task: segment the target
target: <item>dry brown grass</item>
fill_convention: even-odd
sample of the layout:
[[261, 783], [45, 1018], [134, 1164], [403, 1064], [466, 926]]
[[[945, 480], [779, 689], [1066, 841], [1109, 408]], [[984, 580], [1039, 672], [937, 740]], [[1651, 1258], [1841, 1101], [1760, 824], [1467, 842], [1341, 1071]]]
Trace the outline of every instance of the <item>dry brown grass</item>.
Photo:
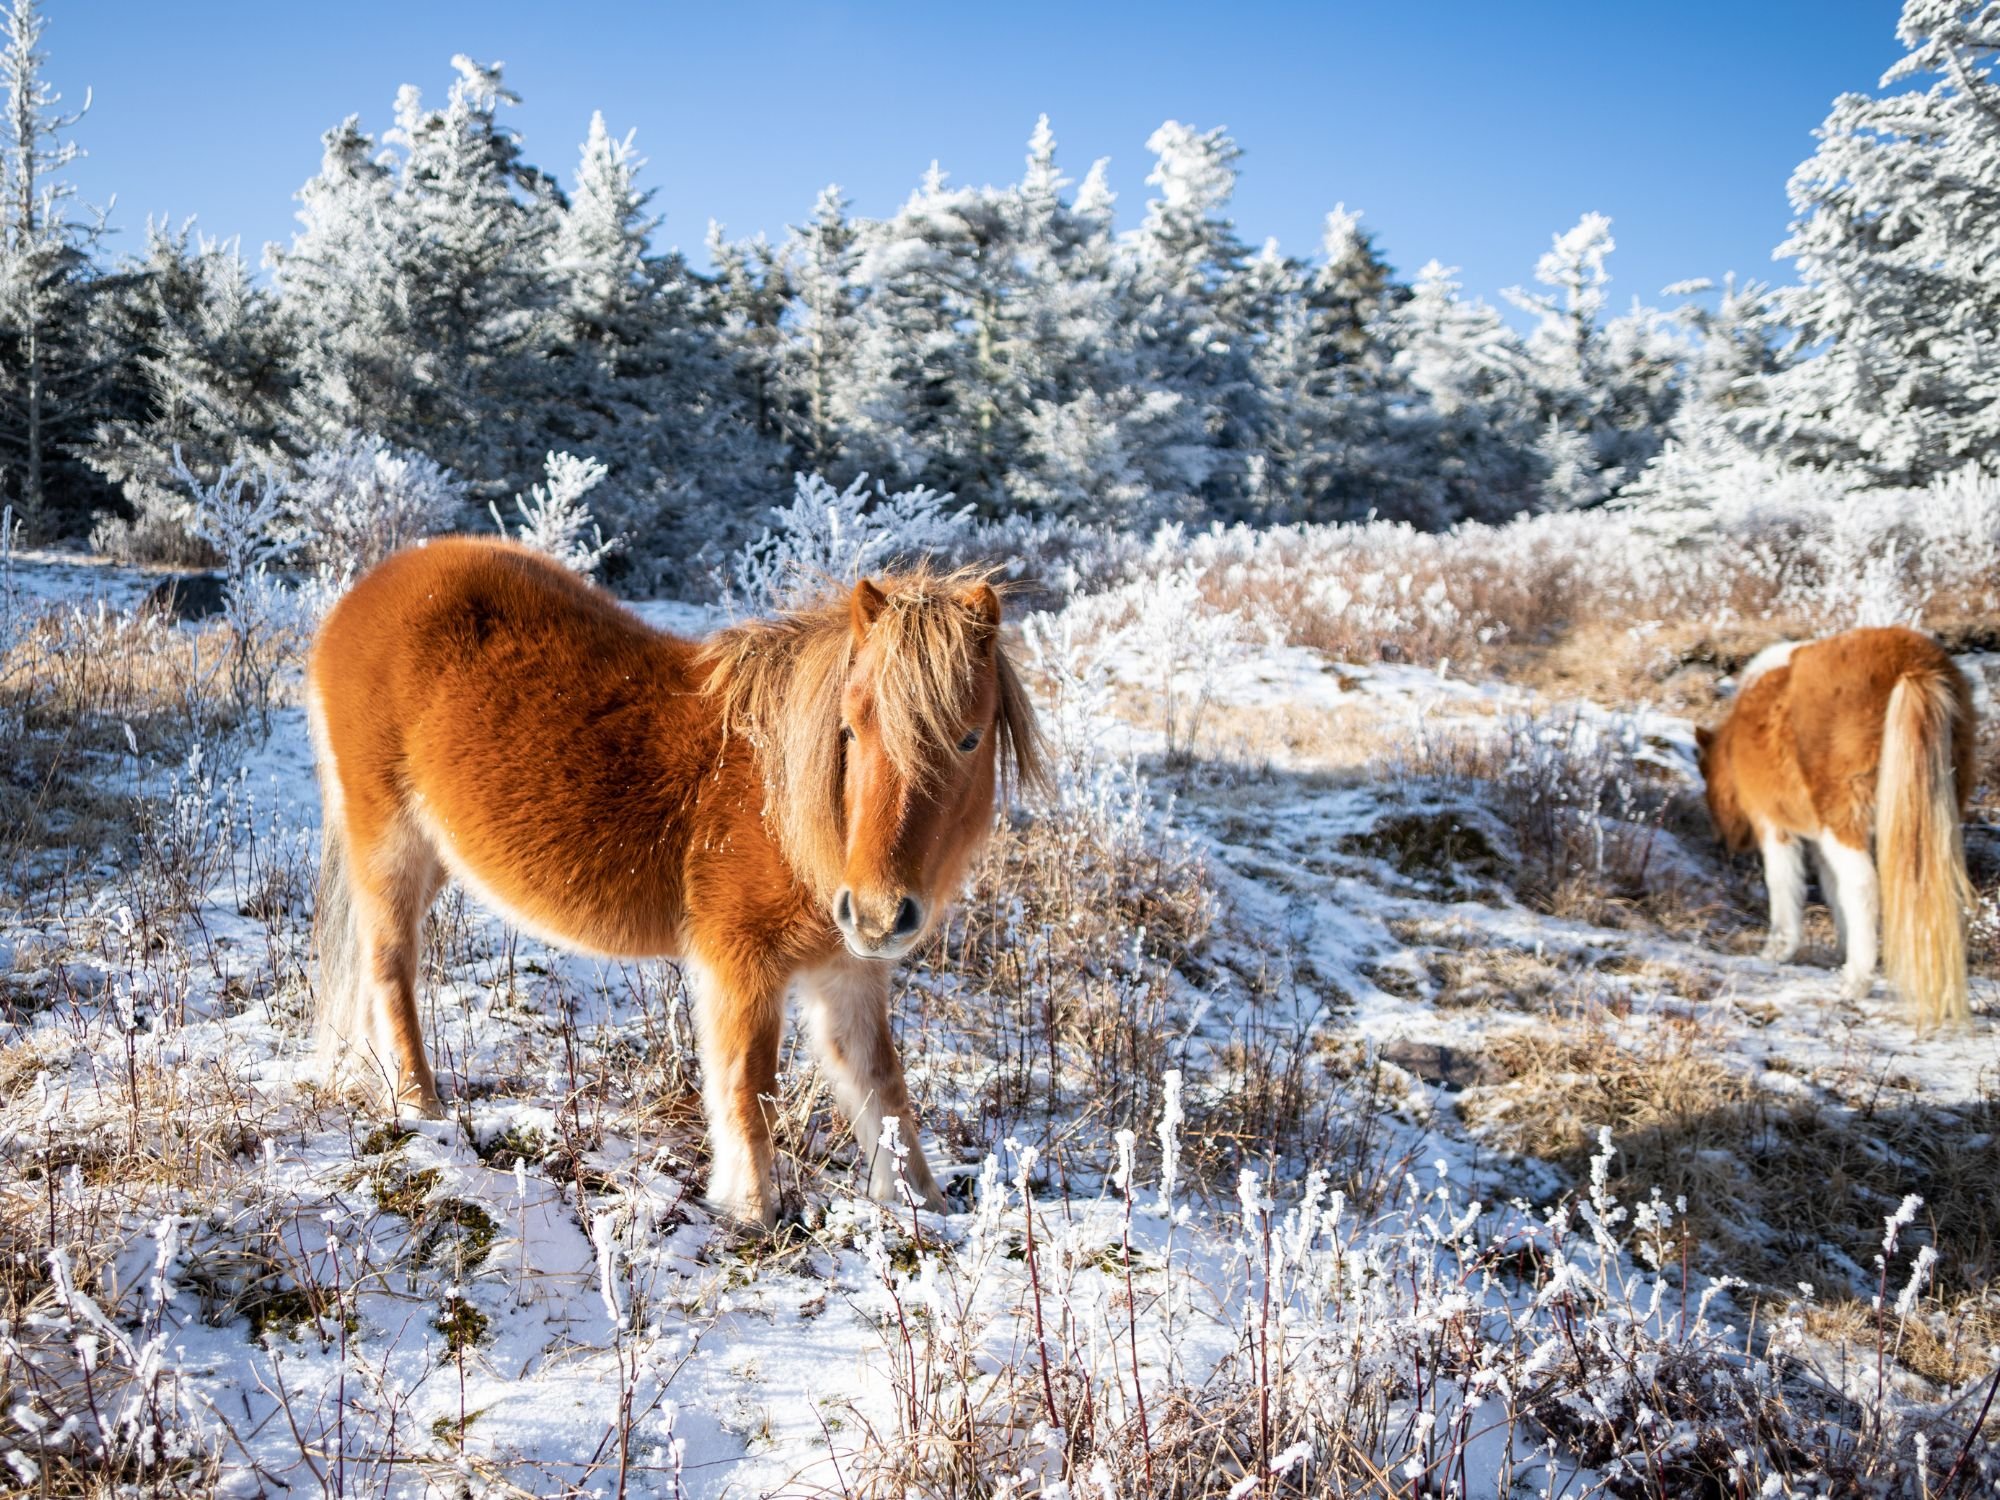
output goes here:
[[[1451, 663], [1555, 695], [1705, 714], [1719, 702], [1718, 685], [1766, 644], [1827, 634], [1827, 610], [1817, 601], [1828, 563], [1796, 528], [1672, 545], [1590, 516], [1544, 517], [1507, 527], [1467, 526], [1449, 534], [1415, 535], [1387, 527], [1281, 529], [1221, 550], [1223, 559], [1203, 580], [1210, 602], [1275, 626], [1291, 641], [1343, 662]], [[1970, 576], [1915, 586], [1925, 625], [1957, 652], [1998, 648], [1992, 579]]]
[[1901, 1318], [1890, 1309], [1877, 1309], [1867, 1300], [1851, 1297], [1807, 1305], [1803, 1314], [1806, 1330], [1833, 1347], [1837, 1359], [1857, 1368], [1872, 1368], [1879, 1340], [1888, 1357], [1935, 1388], [1957, 1390], [1991, 1372], [1994, 1348], [2000, 1348], [2000, 1307], [1990, 1300], [1965, 1304], [1949, 1312]]
[[1714, 1269], [1747, 1276], [1788, 1296], [1804, 1280], [1833, 1295], [1873, 1290], [1855, 1283], [1878, 1254], [1882, 1220], [1909, 1193], [1921, 1194], [1925, 1205], [1905, 1244], [1927, 1239], [1938, 1251], [1937, 1292], [1947, 1309], [1987, 1296], [2000, 1263], [2000, 1222], [1993, 1214], [1993, 1184], [2000, 1181], [2000, 1094], [1953, 1106], [1931, 1105], [1919, 1095], [1880, 1088], [1848, 1105], [1767, 1092], [1743, 1069], [1729, 1065], [1714, 1035], [1697, 1020], [1667, 1016], [1650, 1020], [1644, 1041], [1627, 1046], [1604, 1025], [1572, 1025], [1557, 1031], [1516, 1031], [1496, 1040], [1491, 1053], [1507, 1080], [1466, 1094], [1464, 1117], [1504, 1150], [1551, 1159], [1581, 1181], [1601, 1127], [1610, 1126], [1619, 1149], [1612, 1182], [1625, 1198], [1640, 1197], [1657, 1186], [1667, 1199], [1686, 1198], [1688, 1225], [1715, 1253]]
[[69, 606], [47, 610], [27, 624], [0, 666], [0, 863], [21, 870], [28, 861], [43, 879], [95, 861], [107, 847], [129, 851], [140, 830], [138, 765], [173, 764], [198, 736], [231, 730], [241, 714], [219, 694], [218, 670], [228, 651], [224, 627], [180, 628], [155, 610], [115, 611]]

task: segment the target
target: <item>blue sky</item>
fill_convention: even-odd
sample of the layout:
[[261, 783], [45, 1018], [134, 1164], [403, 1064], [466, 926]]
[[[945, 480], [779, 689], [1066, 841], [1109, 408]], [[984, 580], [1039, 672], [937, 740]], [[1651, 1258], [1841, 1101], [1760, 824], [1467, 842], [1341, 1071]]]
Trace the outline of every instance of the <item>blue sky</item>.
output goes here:
[[715, 6], [346, 0], [337, 6], [246, 0], [46, 0], [51, 81], [73, 102], [91, 87], [96, 103], [76, 134], [90, 155], [74, 172], [88, 202], [112, 197], [119, 246], [137, 248], [147, 214], [194, 215], [208, 233], [241, 236], [252, 257], [292, 232], [293, 193], [317, 167], [320, 133], [350, 112], [379, 133], [403, 81], [442, 99], [454, 51], [505, 61], [530, 158], [567, 178], [594, 107], [620, 132], [636, 127], [666, 242], [699, 253], [711, 215], [739, 234], [803, 220], [821, 184], [838, 180], [863, 214], [892, 211], [935, 156], [955, 181], [1013, 182], [1036, 114], [1050, 113], [1071, 176], [1107, 154], [1124, 224], [1143, 213], [1148, 134], [1164, 118], [1227, 126], [1246, 150], [1235, 216], [1244, 238], [1312, 252], [1324, 212], [1338, 200], [1360, 209], [1403, 275], [1433, 256], [1462, 267], [1468, 289], [1496, 300], [1502, 287], [1527, 281], [1551, 234], [1592, 209], [1614, 218], [1613, 303], [1692, 275], [1782, 275], [1769, 259], [1788, 218], [1783, 186], [1836, 92], [1870, 88], [1898, 56], [1891, 0], [1688, 0], [1668, 7], [1613, 0], [1196, 5], [890, 4]]

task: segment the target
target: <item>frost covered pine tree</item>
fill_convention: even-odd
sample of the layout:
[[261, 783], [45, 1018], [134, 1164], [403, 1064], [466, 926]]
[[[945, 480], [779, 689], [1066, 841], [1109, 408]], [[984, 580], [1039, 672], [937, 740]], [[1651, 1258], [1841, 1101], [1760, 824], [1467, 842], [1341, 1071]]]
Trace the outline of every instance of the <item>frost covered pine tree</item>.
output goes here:
[[1677, 396], [1676, 377], [1682, 351], [1661, 314], [1636, 303], [1629, 314], [1605, 323], [1607, 257], [1615, 248], [1609, 217], [1587, 212], [1572, 229], [1558, 233], [1537, 263], [1536, 278], [1547, 291], [1507, 290], [1507, 299], [1539, 319], [1527, 342], [1528, 372], [1538, 404], [1545, 505], [1567, 509], [1599, 502], [1632, 478], [1659, 449]]
[[953, 187], [935, 162], [921, 185], [892, 218], [864, 226], [857, 275], [865, 289], [858, 316], [851, 381], [835, 402], [836, 416], [846, 430], [851, 463], [893, 483], [918, 483], [953, 492], [990, 513], [1001, 508], [1006, 467], [1017, 445], [1016, 422], [1026, 403], [1016, 373], [1003, 358], [1002, 312], [1014, 277], [1012, 227], [1007, 195], [991, 189]]
[[45, 77], [44, 20], [37, 0], [14, 0], [0, 15], [5, 37], [0, 54], [0, 314], [0, 465], [18, 516], [30, 536], [80, 529], [102, 492], [102, 483], [78, 458], [97, 423], [112, 414], [128, 350], [109, 297], [126, 279], [104, 275], [95, 258], [106, 230], [101, 215], [80, 219], [74, 212], [74, 188], [62, 173], [82, 152], [67, 135], [89, 106], [68, 113]]
[[94, 544], [121, 556], [192, 562], [180, 463], [200, 473], [214, 472], [241, 454], [264, 466], [283, 460], [281, 426], [291, 380], [271, 297], [257, 286], [236, 244], [197, 237], [189, 224], [173, 231], [165, 223], [150, 223], [146, 257], [135, 269], [121, 301], [131, 340], [139, 403], [100, 425], [85, 456], [91, 467], [120, 488], [132, 517], [108, 517], [93, 531]]
[[648, 240], [660, 221], [647, 208], [652, 193], [636, 181], [642, 164], [630, 136], [613, 137], [599, 114], [593, 116], [568, 202], [555, 208], [556, 224], [548, 250], [549, 289], [538, 346], [543, 360], [537, 384], [541, 439], [593, 457], [605, 470], [593, 507], [646, 558], [669, 550], [668, 535], [685, 527], [690, 508], [742, 505], [771, 481], [775, 449], [755, 442], [753, 418], [739, 406], [723, 342], [710, 320], [706, 291], [678, 253], [652, 255]]
[[1034, 515], [1070, 517], [1143, 529], [1157, 520], [1189, 515], [1197, 504], [1188, 476], [1206, 472], [1200, 409], [1182, 396], [1151, 382], [1134, 304], [1135, 267], [1114, 235], [1115, 196], [1108, 183], [1108, 160], [1096, 160], [1070, 199], [1056, 159], [1057, 140], [1044, 115], [1031, 136], [1024, 178], [1013, 193], [1017, 272], [1003, 320], [1005, 353], [1027, 404], [1020, 416], [1020, 443], [1006, 478], [1009, 503]]
[[[513, 538], [547, 555], [579, 574], [590, 575], [623, 545], [617, 537], [607, 541], [584, 498], [606, 477], [606, 466], [590, 459], [552, 450], [545, 458], [545, 482], [532, 485], [526, 495], [514, 498], [518, 521]], [[503, 536], [508, 526], [496, 504], [488, 507]]]
[[1395, 370], [1423, 400], [1400, 410], [1396, 438], [1413, 457], [1410, 472], [1424, 478], [1407, 498], [1410, 522], [1436, 529], [1463, 518], [1499, 520], [1535, 506], [1544, 466], [1538, 454], [1533, 394], [1526, 377], [1527, 352], [1497, 311], [1481, 300], [1463, 300], [1453, 269], [1433, 260], [1420, 270], [1410, 296], [1391, 318]]
[[852, 370], [858, 333], [856, 273], [858, 233], [848, 214], [848, 204], [838, 185], [828, 185], [820, 193], [810, 221], [793, 229], [784, 251], [792, 330], [782, 358], [779, 378], [784, 389], [785, 428], [795, 466], [800, 472], [830, 474], [842, 467], [843, 436], [836, 418], [837, 394]]
[[1671, 316], [1691, 345], [1685, 356], [1675, 406], [1661, 450], [1621, 493], [1618, 501], [1658, 518], [1677, 514], [1677, 524], [1695, 524], [1725, 504], [1773, 488], [1772, 460], [1761, 455], [1745, 434], [1762, 420], [1768, 378], [1784, 368], [1771, 288], [1760, 281], [1739, 282], [1732, 273], [1719, 285], [1703, 277], [1664, 288], [1665, 296], [1689, 298]]
[[1244, 271], [1246, 254], [1226, 211], [1234, 190], [1240, 149], [1221, 127], [1201, 132], [1178, 121], [1167, 121], [1147, 141], [1156, 161], [1146, 181], [1157, 190], [1134, 243], [1137, 260], [1132, 308], [1144, 354], [1146, 380], [1185, 402], [1200, 424], [1204, 442], [1185, 451], [1181, 483], [1215, 515], [1233, 520], [1253, 513], [1254, 456], [1261, 451], [1266, 413], [1253, 364], [1254, 306]]
[[1342, 203], [1327, 215], [1322, 243], [1323, 259], [1265, 301], [1268, 335], [1257, 347], [1259, 378], [1270, 404], [1266, 443], [1270, 487], [1290, 500], [1277, 514], [1318, 521], [1352, 520], [1371, 512], [1402, 519], [1411, 508], [1390, 409], [1410, 396], [1395, 372], [1390, 317], [1409, 292], [1395, 282], [1359, 218]]
[[1843, 94], [1817, 132], [1820, 144], [1788, 184], [1795, 220], [1779, 254], [1794, 260], [1798, 283], [1777, 293], [1777, 314], [1791, 330], [1789, 367], [1765, 380], [1767, 402], [1741, 419], [1762, 448], [1788, 464], [1852, 468], [1878, 484], [1914, 486], [1967, 466], [2000, 473], [2000, 403], [1992, 399], [2000, 364], [2000, 208], [2000, 91], [1992, 72], [2000, 46], [2000, 4], [1987, 0], [1905, 0], [1897, 33], [1908, 54], [1883, 77], [1884, 95]]
[[498, 66], [484, 67], [461, 55], [452, 59], [458, 75], [442, 108], [427, 109], [413, 85], [402, 88], [382, 151], [352, 117], [327, 135], [321, 172], [301, 190], [300, 228], [289, 247], [270, 249], [289, 337], [297, 348], [298, 386], [291, 413], [295, 447], [309, 450], [362, 430], [425, 453], [459, 473], [479, 494], [507, 493], [532, 471], [541, 448], [536, 398], [543, 369], [537, 341], [548, 291], [547, 252], [561, 198], [551, 180], [525, 160], [516, 134], [500, 122], [499, 110], [518, 101], [504, 88]]

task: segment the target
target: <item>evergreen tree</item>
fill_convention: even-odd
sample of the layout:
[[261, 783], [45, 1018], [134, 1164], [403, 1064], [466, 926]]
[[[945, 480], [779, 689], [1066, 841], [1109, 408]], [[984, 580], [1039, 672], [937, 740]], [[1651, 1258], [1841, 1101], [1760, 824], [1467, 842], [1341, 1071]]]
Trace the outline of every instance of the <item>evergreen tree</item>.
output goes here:
[[651, 255], [647, 243], [659, 221], [646, 211], [651, 194], [636, 184], [641, 165], [630, 138], [612, 138], [598, 114], [583, 145], [573, 194], [557, 212], [549, 253], [549, 287], [536, 396], [538, 443], [593, 456], [609, 476], [591, 502], [598, 517], [635, 545], [613, 557], [613, 565], [665, 552], [667, 536], [685, 532], [693, 511], [740, 510], [773, 478], [774, 448], [757, 441], [754, 416], [744, 408], [722, 330], [713, 325], [710, 291], [677, 254]]
[[526, 483], [544, 451], [534, 401], [549, 292], [548, 251], [562, 197], [548, 177], [525, 161], [517, 136], [499, 121], [499, 108], [518, 100], [502, 86], [500, 71], [460, 56], [453, 59], [458, 75], [443, 109], [426, 109], [415, 87], [401, 89], [381, 153], [352, 117], [328, 135], [321, 173], [302, 190], [301, 228], [289, 248], [271, 250], [290, 336], [298, 347], [299, 387], [293, 410], [294, 442], [303, 450], [334, 441], [349, 429], [370, 432], [431, 455], [469, 481], [476, 496], [506, 493]]
[[[1339, 205], [1326, 217], [1320, 265], [1302, 270], [1266, 314], [1270, 331], [1257, 356], [1271, 414], [1266, 443], [1274, 488], [1290, 498], [1284, 513], [1317, 521], [1357, 519], [1371, 511], [1401, 518], [1410, 507], [1391, 411], [1412, 398], [1397, 376], [1390, 336], [1392, 314], [1408, 296], [1359, 224], [1360, 216]], [[1420, 495], [1415, 503], [1420, 512], [1429, 502]]]
[[714, 272], [699, 295], [704, 323], [720, 338], [722, 359], [729, 372], [732, 405], [745, 415], [759, 441], [781, 445], [786, 438], [789, 394], [785, 379], [786, 339], [785, 318], [791, 295], [789, 269], [779, 251], [762, 235], [730, 241], [720, 223], [710, 222], [706, 243]]
[[187, 493], [175, 473], [178, 455], [197, 474], [211, 474], [241, 455], [270, 466], [283, 459], [281, 426], [291, 383], [272, 299], [257, 287], [235, 243], [193, 238], [190, 225], [175, 232], [158, 222], [148, 226], [148, 250], [119, 300], [137, 379], [137, 405], [101, 424], [85, 457], [92, 468], [118, 487], [132, 515], [98, 529], [97, 543], [121, 555], [171, 558], [189, 556], [181, 521]]
[[1925, 85], [1877, 96], [1843, 94], [1818, 132], [1819, 148], [1791, 177], [1792, 233], [1777, 253], [1793, 258], [1799, 282], [1776, 295], [1778, 318], [1792, 330], [1789, 367], [1766, 378], [1768, 404], [1742, 414], [1747, 428], [1770, 454], [1790, 464], [1851, 466], [1878, 484], [1917, 485], [1967, 465], [2000, 473], [2000, 286], [1992, 270], [2000, 260], [2000, 90], [1991, 73], [2000, 44], [2000, 6], [1989, 0], [1906, 0], [1897, 33], [1908, 54], [1883, 78], [1883, 87], [1922, 81]]
[[843, 436], [836, 419], [837, 392], [851, 376], [858, 333], [856, 271], [858, 233], [847, 213], [848, 205], [837, 184], [822, 189], [810, 222], [793, 230], [786, 257], [791, 326], [781, 377], [786, 392], [785, 425], [795, 465], [799, 471], [851, 479], [843, 462]]
[[894, 217], [863, 229], [858, 275], [868, 289], [859, 311], [851, 382], [836, 398], [836, 416], [848, 431], [848, 453], [857, 466], [900, 487], [915, 483], [950, 492], [990, 513], [1000, 508], [1006, 464], [1015, 444], [1014, 419], [1026, 405], [1017, 378], [1003, 357], [1003, 310], [1013, 280], [1011, 217], [1006, 196], [993, 190], [949, 187], [943, 171], [934, 163], [921, 187]]
[[1687, 301], [1672, 316], [1691, 341], [1665, 446], [1620, 494], [1619, 503], [1654, 513], [1683, 512], [1682, 520], [1693, 520], [1725, 499], [1726, 492], [1769, 486], [1775, 461], [1761, 457], [1745, 433], [1763, 420], [1767, 378], [1782, 369], [1772, 290], [1762, 282], [1738, 283], [1732, 274], [1719, 287], [1704, 278], [1669, 285], [1664, 295], [1694, 298], [1714, 293], [1713, 302]]
[[1537, 431], [1525, 349], [1496, 311], [1481, 300], [1462, 300], [1454, 269], [1433, 260], [1422, 267], [1410, 297], [1392, 318], [1395, 369], [1424, 400], [1400, 412], [1397, 437], [1411, 456], [1406, 472], [1420, 477], [1407, 497], [1408, 520], [1434, 529], [1464, 518], [1498, 520], [1535, 507], [1544, 466], [1536, 451]]
[[1225, 211], [1233, 193], [1240, 148], [1220, 127], [1202, 133], [1177, 121], [1167, 121], [1147, 141], [1156, 163], [1146, 182], [1158, 189], [1137, 238], [1134, 310], [1150, 381], [1185, 403], [1197, 415], [1205, 439], [1199, 457], [1189, 453], [1184, 480], [1214, 514], [1228, 519], [1252, 512], [1253, 456], [1260, 452], [1266, 413], [1253, 366], [1254, 312], [1244, 271], [1246, 254]]
[[1604, 323], [1606, 259], [1615, 248], [1610, 218], [1587, 212], [1571, 230], [1553, 236], [1552, 248], [1539, 259], [1535, 275], [1548, 292], [1507, 291], [1508, 300], [1539, 318], [1527, 344], [1529, 377], [1535, 389], [1546, 475], [1545, 503], [1558, 508], [1593, 504], [1620, 488], [1659, 451], [1677, 396], [1676, 376], [1682, 353], [1663, 315], [1635, 303], [1629, 315]]
[[1055, 139], [1044, 116], [1031, 139], [1026, 174], [1015, 195], [1018, 276], [1007, 318], [1007, 352], [1028, 402], [1020, 417], [1020, 445], [1006, 479], [1009, 501], [1036, 514], [1067, 516], [1137, 527], [1192, 511], [1194, 478], [1206, 474], [1200, 414], [1179, 395], [1151, 383], [1134, 308], [1135, 267], [1116, 242], [1112, 225], [1115, 200], [1102, 158], [1087, 172], [1072, 201], [1061, 196], [1068, 184], [1055, 165]]
[[104, 486], [78, 457], [98, 422], [116, 411], [127, 357], [120, 324], [102, 305], [126, 280], [103, 275], [95, 257], [106, 231], [101, 214], [82, 221], [73, 215], [74, 188], [61, 174], [82, 152], [66, 135], [89, 107], [66, 114], [44, 75], [43, 30], [38, 0], [16, 0], [4, 13], [5, 45], [0, 51], [0, 90], [4, 90], [4, 116], [0, 116], [0, 461], [6, 489], [32, 536], [77, 530], [105, 497]]

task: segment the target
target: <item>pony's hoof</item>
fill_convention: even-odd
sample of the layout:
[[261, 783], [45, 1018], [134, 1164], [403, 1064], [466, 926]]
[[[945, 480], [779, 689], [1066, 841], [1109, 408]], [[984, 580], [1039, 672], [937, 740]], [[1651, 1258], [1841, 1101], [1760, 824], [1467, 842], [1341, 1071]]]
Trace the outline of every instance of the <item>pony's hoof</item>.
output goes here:
[[1798, 944], [1774, 937], [1767, 940], [1760, 950], [1759, 956], [1766, 961], [1778, 964], [1788, 964], [1794, 959], [1798, 950]]
[[759, 1204], [710, 1198], [706, 1204], [715, 1217], [719, 1231], [733, 1237], [768, 1237], [781, 1219], [776, 1203]]
[[1848, 974], [1843, 976], [1840, 991], [1842, 999], [1852, 1002], [1858, 1002], [1866, 999], [1872, 993], [1874, 976], [1870, 974]]

